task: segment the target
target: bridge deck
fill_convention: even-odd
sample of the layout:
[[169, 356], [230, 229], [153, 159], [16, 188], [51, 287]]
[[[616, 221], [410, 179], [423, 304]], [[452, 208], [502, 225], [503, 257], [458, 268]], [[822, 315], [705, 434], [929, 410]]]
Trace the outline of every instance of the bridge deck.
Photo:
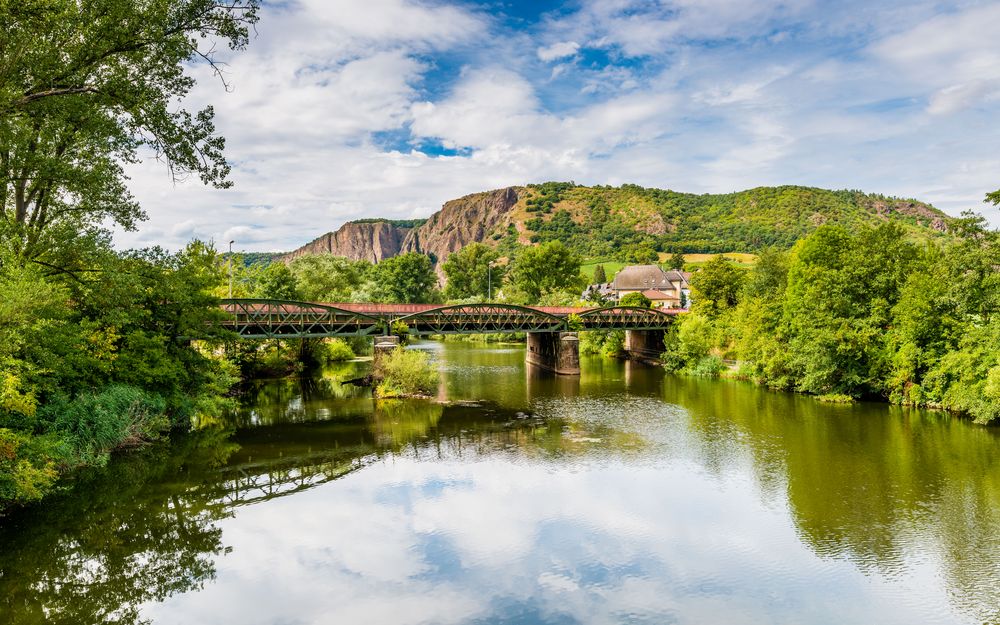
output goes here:
[[300, 302], [275, 300], [234, 299], [223, 300], [222, 307], [231, 316], [223, 323], [244, 338], [303, 338], [333, 336], [369, 335], [387, 333], [396, 321], [405, 324], [411, 334], [457, 334], [627, 329], [640, 330], [655, 330], [668, 328], [673, 316], [686, 311], [615, 306], [603, 308], [522, 306], [496, 303], [461, 304], [457, 305]]

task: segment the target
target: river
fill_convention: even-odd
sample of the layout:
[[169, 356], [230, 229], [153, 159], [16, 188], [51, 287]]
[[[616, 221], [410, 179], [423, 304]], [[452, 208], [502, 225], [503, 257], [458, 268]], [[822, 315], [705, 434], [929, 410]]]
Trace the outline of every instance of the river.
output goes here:
[[368, 391], [338, 382], [362, 374], [368, 363], [346, 363], [315, 379], [260, 382], [234, 413], [204, 420], [198, 433], [114, 459], [106, 469], [81, 478], [76, 489], [7, 519], [0, 533], [0, 623], [307, 624], [549, 624], [594, 623], [771, 624], [1000, 624], [1000, 432], [942, 414], [870, 404], [830, 405], [737, 382], [680, 378], [645, 365], [584, 356], [580, 378], [558, 378], [525, 368], [523, 346], [421, 341], [443, 374], [437, 399], [373, 401]]

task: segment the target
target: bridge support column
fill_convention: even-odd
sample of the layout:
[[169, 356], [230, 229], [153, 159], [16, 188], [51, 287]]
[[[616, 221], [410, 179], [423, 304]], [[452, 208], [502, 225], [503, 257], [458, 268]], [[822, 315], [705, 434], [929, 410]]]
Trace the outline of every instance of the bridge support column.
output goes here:
[[376, 336], [374, 340], [373, 359], [373, 368], [377, 370], [379, 367], [383, 358], [401, 345], [399, 336], [392, 335]]
[[527, 334], [526, 362], [560, 375], [580, 375], [579, 347], [579, 340], [576, 332], [532, 332]]
[[664, 341], [665, 332], [661, 330], [626, 330], [624, 348], [627, 359], [643, 361], [654, 361], [658, 362], [665, 348]]

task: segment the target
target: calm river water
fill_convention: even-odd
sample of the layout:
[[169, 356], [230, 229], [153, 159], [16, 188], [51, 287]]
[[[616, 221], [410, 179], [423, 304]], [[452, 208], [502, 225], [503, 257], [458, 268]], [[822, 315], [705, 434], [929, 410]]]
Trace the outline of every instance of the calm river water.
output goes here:
[[308, 624], [665, 623], [704, 624], [895, 624], [1000, 623], [1000, 431], [941, 415], [877, 405], [835, 406], [734, 382], [677, 378], [643, 365], [585, 357], [580, 379], [558, 378], [525, 369], [521, 347], [427, 342], [416, 346], [432, 353], [444, 379], [436, 401], [373, 401], [366, 390], [338, 384], [368, 366], [357, 362], [330, 371], [320, 380], [262, 382], [239, 411], [171, 444], [121, 458], [65, 496], [6, 520], [0, 535], [0, 623]]

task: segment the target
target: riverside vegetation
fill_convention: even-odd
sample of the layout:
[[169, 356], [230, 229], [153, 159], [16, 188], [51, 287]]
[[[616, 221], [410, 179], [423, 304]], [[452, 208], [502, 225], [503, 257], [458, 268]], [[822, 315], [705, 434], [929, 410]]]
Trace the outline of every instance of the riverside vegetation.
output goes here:
[[724, 358], [739, 361], [736, 375], [771, 387], [811, 393], [831, 402], [873, 397], [900, 404], [942, 408], [967, 414], [983, 424], [1000, 418], [1000, 236], [978, 216], [968, 215], [951, 223], [952, 239], [936, 244], [912, 242], [894, 223], [852, 232], [838, 226], [823, 226], [787, 251], [765, 251], [751, 270], [742, 270], [720, 256], [692, 276], [692, 313], [680, 320], [669, 338], [664, 360], [671, 370], [713, 376], [725, 371]]
[[[240, 374], [283, 373], [297, 362], [346, 359], [365, 348], [362, 342], [238, 343], [218, 327], [219, 303], [232, 276], [236, 296], [336, 301], [453, 302], [485, 300], [492, 286], [503, 301], [525, 304], [564, 304], [578, 301], [581, 258], [607, 254], [651, 262], [658, 251], [714, 251], [788, 246], [807, 233], [790, 251], [765, 251], [749, 273], [722, 260], [708, 262], [694, 277], [695, 308], [671, 336], [666, 361], [676, 371], [716, 374], [726, 358], [742, 362], [739, 375], [772, 386], [825, 396], [882, 397], [890, 401], [948, 408], [987, 422], [1000, 416], [1000, 338], [997, 234], [975, 217], [949, 221], [947, 234], [929, 230], [939, 215], [914, 202], [790, 187], [724, 196], [692, 196], [631, 186], [586, 188], [558, 182], [532, 186], [519, 209], [530, 214], [532, 246], [522, 245], [511, 224], [488, 244], [470, 244], [441, 263], [450, 287], [440, 292], [430, 256], [408, 252], [375, 264], [326, 256], [301, 257], [290, 263], [238, 263], [196, 240], [181, 251], [112, 249], [108, 224], [134, 229], [145, 215], [129, 191], [122, 163], [136, 162], [144, 150], [153, 150], [179, 179], [190, 175], [217, 187], [230, 186], [223, 139], [215, 132], [212, 108], [192, 112], [173, 106], [195, 86], [183, 67], [194, 60], [213, 64], [210, 41], [242, 49], [257, 18], [257, 1], [190, 0], [141, 5], [123, 0], [28, 0], [0, 7], [0, 158], [0, 508], [40, 499], [76, 468], [105, 463], [112, 451], [153, 441], [217, 411]], [[663, 228], [637, 229], [622, 216], [647, 214]], [[609, 354], [620, 350], [616, 335], [587, 339]], [[416, 374], [411, 361], [398, 366], [422, 393], [432, 391]], [[885, 226], [861, 229], [884, 209], [893, 217]], [[795, 229], [776, 229], [773, 223], [794, 217]], [[841, 210], [842, 225], [818, 225]], [[764, 204], [781, 210], [753, 211]]]

